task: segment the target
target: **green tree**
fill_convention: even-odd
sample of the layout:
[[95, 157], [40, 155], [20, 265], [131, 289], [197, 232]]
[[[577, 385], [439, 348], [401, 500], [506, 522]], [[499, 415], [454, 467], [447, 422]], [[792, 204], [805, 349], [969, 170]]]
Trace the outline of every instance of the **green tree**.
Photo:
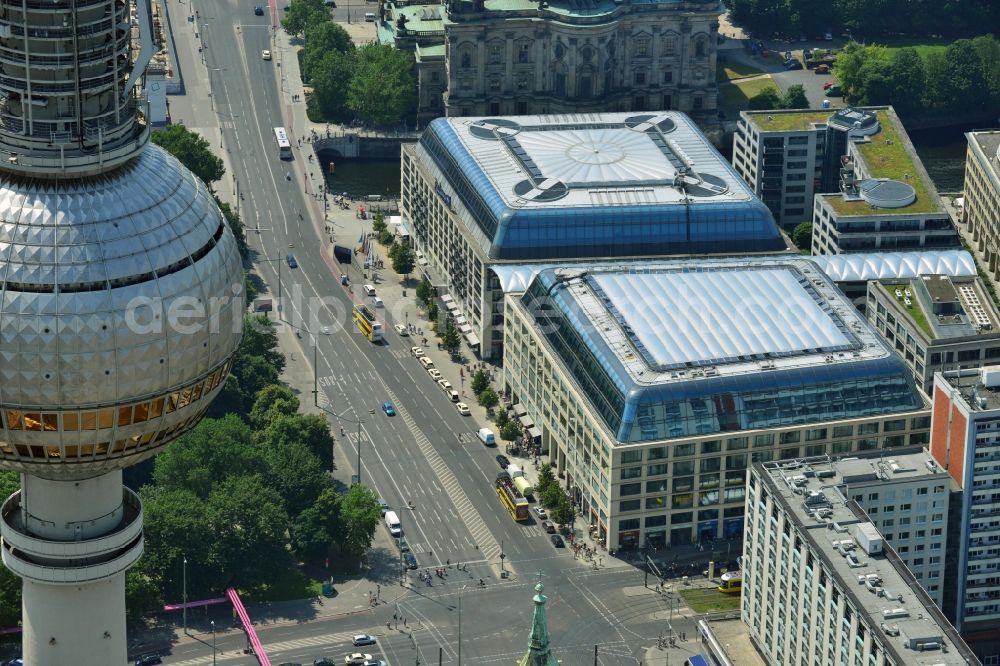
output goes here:
[[137, 566], [130, 569], [126, 575], [126, 619], [131, 623], [139, 622], [148, 613], [161, 610], [164, 604], [161, 581], [151, 576], [145, 571], [141, 559]]
[[267, 466], [262, 475], [267, 485], [275, 490], [284, 501], [284, 509], [293, 520], [306, 508], [314, 503], [324, 489], [330, 486], [329, 476], [324, 471], [318, 458], [310, 452], [307, 446], [300, 442], [291, 442], [276, 446], [265, 447], [262, 453]]
[[20, 474], [12, 470], [0, 470], [0, 502], [4, 501], [8, 497], [20, 489]]
[[853, 92], [853, 97], [863, 104], [868, 105], [879, 105], [888, 104], [893, 94], [895, 86], [891, 62], [877, 57], [871, 57], [863, 65], [860, 73], [861, 83]]
[[989, 105], [993, 108], [1000, 108], [1000, 42], [991, 34], [977, 37], [972, 40], [973, 45], [979, 57], [983, 70], [983, 76], [990, 100]]
[[393, 270], [399, 275], [408, 275], [414, 270], [415, 264], [415, 257], [413, 251], [408, 245], [397, 243], [393, 245], [400, 249], [391, 257]]
[[801, 222], [793, 230], [791, 235], [793, 243], [801, 250], [808, 251], [811, 249], [812, 232], [813, 230], [812, 223], [808, 222]]
[[924, 93], [925, 81], [924, 62], [915, 48], [900, 48], [893, 54], [891, 64], [892, 80], [893, 84], [890, 96], [890, 102], [900, 115], [909, 115], [922, 109], [922, 97]]
[[981, 108], [987, 101], [988, 92], [983, 71], [983, 65], [971, 40], [961, 39], [950, 44], [945, 51], [945, 62], [947, 70], [946, 96], [951, 99], [951, 108], [955, 110], [976, 109]]
[[21, 621], [22, 593], [22, 581], [4, 566], [0, 566], [0, 621], [3, 627], [14, 627]]
[[846, 94], [852, 94], [862, 86], [861, 70], [868, 56], [868, 47], [855, 42], [850, 42], [840, 51], [834, 64], [834, 70], [839, 84]]
[[249, 414], [249, 420], [252, 427], [256, 430], [262, 430], [269, 426], [272, 421], [279, 417], [295, 415], [299, 410], [300, 402], [293, 392], [286, 386], [279, 384], [272, 384], [262, 389], [257, 395], [256, 400]]
[[342, 551], [346, 556], [356, 559], [360, 559], [370, 547], [374, 537], [376, 527], [381, 517], [381, 513], [377, 498], [373, 491], [367, 487], [359, 484], [354, 484], [342, 497], [340, 503], [340, 523], [341, 527], [340, 540]]
[[428, 279], [424, 278], [417, 286], [416, 291], [417, 300], [426, 305], [428, 305], [434, 301], [435, 297], [435, 291], [432, 285]]
[[208, 498], [204, 520], [212, 536], [207, 545], [207, 559], [218, 566], [216, 586], [220, 589], [235, 585], [245, 589], [272, 582], [291, 565], [289, 553], [285, 546], [285, 534], [290, 524], [281, 498], [275, 490], [267, 486], [259, 475], [229, 477], [217, 485]]
[[780, 109], [782, 101], [780, 93], [777, 88], [772, 86], [764, 89], [759, 93], [750, 98], [747, 103], [747, 107], [752, 110], [767, 110]]
[[539, 491], [537, 495], [541, 498], [541, 503], [548, 509], [552, 509], [558, 505], [559, 500], [563, 495], [563, 493], [557, 482], [545, 487], [544, 491]]
[[477, 394], [477, 400], [481, 406], [490, 411], [499, 404], [499, 397], [496, 392], [492, 387], [488, 387], [481, 392]]
[[160, 146], [176, 158], [186, 167], [208, 185], [220, 180], [225, 172], [223, 161], [211, 151], [209, 143], [199, 134], [186, 128], [183, 124], [174, 124], [151, 132], [151, 141]]
[[949, 96], [948, 68], [944, 53], [937, 51], [931, 51], [924, 59], [925, 88], [923, 94], [924, 107], [929, 110], [945, 110], [951, 102]]
[[280, 417], [272, 421], [265, 429], [254, 434], [254, 441], [261, 447], [280, 447], [297, 443], [303, 444], [320, 462], [323, 469], [333, 470], [333, 450], [334, 442], [325, 416], [317, 414], [296, 414]]
[[793, 84], [787, 89], [781, 99], [781, 108], [788, 109], [808, 109], [810, 105], [805, 93], [804, 88], [801, 84]]
[[213, 196], [222, 213], [225, 220], [233, 234], [236, 241], [238, 250], [243, 261], [248, 261], [250, 253], [245, 236], [244, 225], [241, 219], [228, 203], [222, 202], [217, 195]]
[[246, 414], [245, 396], [236, 374], [230, 374], [216, 398], [211, 404], [206, 414], [206, 418], [221, 418], [230, 413], [240, 415]]
[[326, 487], [313, 504], [302, 511], [294, 520], [292, 532], [292, 544], [300, 558], [307, 562], [317, 562], [327, 556], [336, 535], [342, 532], [340, 520], [340, 495], [331, 487]]
[[558, 524], [563, 525], [571, 523], [574, 517], [574, 512], [571, 503], [564, 493], [559, 490], [559, 495], [554, 505], [551, 509], [550, 514], [551, 519]]
[[347, 93], [347, 105], [354, 115], [375, 125], [384, 127], [396, 125], [403, 119], [411, 117], [415, 109], [416, 95], [413, 54], [407, 51], [401, 51], [390, 45], [370, 42], [356, 50], [354, 70]]
[[282, 20], [282, 27], [290, 34], [294, 36], [307, 31], [311, 27], [317, 24], [331, 21], [330, 13], [324, 5], [322, 0], [291, 0], [289, 7]]
[[444, 347], [449, 353], [453, 355], [457, 353], [461, 344], [461, 337], [460, 333], [453, 323], [451, 319], [449, 318], [446, 324], [442, 338], [442, 340]]
[[509, 414], [506, 410], [499, 410], [494, 419], [494, 424], [498, 427], [496, 428], [502, 429], [507, 423], [511, 421]]
[[475, 395], [479, 394], [489, 387], [489, 378], [486, 372], [481, 368], [476, 370], [471, 379], [471, 383], [470, 385], [472, 390]]
[[[513, 441], [518, 439], [521, 435], [521, 428], [519, 423], [513, 420], [509, 420], [500, 427], [500, 438], [506, 441]], [[505, 413], [501, 411], [500, 413]]]
[[553, 484], [558, 485], [551, 463], [544, 463], [539, 470], [536, 483], [536, 490], [540, 496]]
[[191, 431], [183, 435], [156, 457], [153, 476], [158, 487], [166, 489], [187, 490], [202, 498], [207, 497], [215, 486], [228, 477], [235, 475], [252, 474], [263, 467], [262, 455], [251, 444], [251, 430], [238, 416], [230, 414], [220, 419], [204, 419]]
[[350, 119], [350, 112], [347, 106], [347, 95], [354, 72], [355, 60], [354, 52], [342, 53], [337, 51], [325, 52], [319, 61], [310, 68], [310, 80], [314, 93], [308, 97], [308, 103], [314, 116], [328, 120], [339, 120]]
[[392, 231], [386, 228], [377, 234], [377, 239], [379, 243], [385, 246], [388, 246], [394, 242], [395, 235]]
[[374, 212], [373, 219], [372, 228], [375, 233], [379, 233], [383, 230], [389, 228], [385, 221], [384, 216], [381, 210]]
[[439, 309], [436, 301], [432, 301], [428, 304], [427, 311], [427, 316], [429, 321], [432, 328], [436, 326], [439, 315]]
[[262, 357], [267, 363], [273, 366], [279, 373], [283, 371], [285, 366], [285, 360], [284, 355], [278, 348], [276, 324], [267, 317], [262, 315], [249, 315], [245, 318], [244, 335], [237, 353], [241, 355]]
[[323, 60], [328, 53], [348, 54], [354, 50], [354, 45], [348, 33], [338, 24], [330, 20], [316, 22], [306, 26], [304, 31], [305, 39], [305, 46], [301, 55], [301, 66], [304, 80], [312, 77], [314, 69], [322, 65]]
[[164, 599], [175, 600], [182, 596], [183, 559], [186, 555], [199, 564], [188, 568], [188, 592], [192, 595], [201, 595], [213, 591], [214, 578], [218, 565], [206, 559], [207, 546], [213, 538], [205, 518], [205, 500], [188, 490], [151, 485], [143, 488], [141, 493], [144, 515], [143, 529], [145, 544], [144, 553], [138, 567], [141, 573], [160, 585]]

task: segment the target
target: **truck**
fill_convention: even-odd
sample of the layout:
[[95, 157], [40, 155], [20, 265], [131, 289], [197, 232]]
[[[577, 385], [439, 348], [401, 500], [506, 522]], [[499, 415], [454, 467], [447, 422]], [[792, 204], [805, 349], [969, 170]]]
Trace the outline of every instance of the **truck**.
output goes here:
[[529, 504], [527, 500], [522, 493], [518, 490], [509, 474], [505, 472], [500, 472], [497, 476], [495, 484], [495, 488], [502, 505], [506, 508], [511, 515], [512, 519], [519, 522], [527, 520], [529, 516], [528, 512]]

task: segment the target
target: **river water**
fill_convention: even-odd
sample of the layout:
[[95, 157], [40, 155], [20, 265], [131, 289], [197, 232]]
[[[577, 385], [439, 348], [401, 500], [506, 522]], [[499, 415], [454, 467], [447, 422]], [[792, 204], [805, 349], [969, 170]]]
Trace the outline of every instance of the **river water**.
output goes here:
[[[966, 147], [964, 133], [974, 127], [951, 127], [910, 132], [909, 136], [928, 173], [938, 190], [944, 192], [958, 192], [963, 188]], [[329, 191], [335, 193], [345, 192], [356, 198], [377, 194], [387, 198], [398, 198], [400, 190], [400, 163], [398, 159], [380, 160], [364, 160], [339, 158], [334, 173], [330, 174], [324, 162], [323, 169]]]

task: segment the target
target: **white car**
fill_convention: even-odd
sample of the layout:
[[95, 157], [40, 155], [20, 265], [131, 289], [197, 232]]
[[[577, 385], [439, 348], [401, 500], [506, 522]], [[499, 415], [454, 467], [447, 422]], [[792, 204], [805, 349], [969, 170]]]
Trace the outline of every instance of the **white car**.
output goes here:
[[415, 346], [410, 349], [412, 355], [418, 358], [424, 356], [424, 350], [420, 347]]
[[442, 374], [438, 370], [434, 368], [430, 368], [428, 371], [429, 375], [436, 381], [442, 379]]
[[399, 336], [404, 337], [409, 337], [409, 331], [407, 327], [402, 324], [394, 324], [394, 328]]
[[262, 59], [266, 61], [268, 61], [272, 60], [271, 50], [263, 50], [262, 53]]
[[459, 402], [460, 398], [458, 392], [452, 390], [448, 390], [445, 392], [451, 402], [455, 403]]
[[366, 661], [370, 661], [372, 658], [372, 654], [360, 653], [354, 653], [346, 655], [344, 664], [348, 666], [362, 666]]
[[540, 520], [547, 520], [548, 516], [546, 511], [543, 507], [539, 506], [535, 506], [534, 511]]
[[471, 412], [467, 404], [463, 402], [459, 402], [455, 405], [459, 414], [465, 416], [469, 416]]
[[449, 381], [445, 379], [440, 379], [437, 383], [442, 390], [446, 392], [451, 391], [453, 387]]
[[322, 328], [322, 332], [324, 335], [328, 335], [330, 334], [330, 330], [329, 327], [325, 326], [323, 327]]

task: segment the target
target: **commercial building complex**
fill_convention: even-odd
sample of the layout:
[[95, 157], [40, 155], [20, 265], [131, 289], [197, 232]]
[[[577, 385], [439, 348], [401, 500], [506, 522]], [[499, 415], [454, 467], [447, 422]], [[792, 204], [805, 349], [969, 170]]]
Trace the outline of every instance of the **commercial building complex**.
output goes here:
[[507, 295], [503, 391], [526, 412], [558, 472], [564, 474], [575, 502], [612, 548], [684, 543], [739, 535], [742, 529], [745, 469], [753, 462], [926, 443], [928, 409], [908, 370], [830, 280], [805, 257], [786, 257], [648, 262], [610, 268], [596, 266], [541, 270], [531, 281], [524, 295]]
[[[934, 666], [980, 664], [977, 658], [920, 585], [891, 544], [886, 542], [859, 504], [828, 483], [834, 472], [828, 457], [754, 464], [748, 476], [743, 560], [742, 617], [750, 629], [751, 637], [771, 663], [825, 665], [852, 664]], [[911, 490], [927, 489], [927, 493], [912, 499], [946, 497], [942, 481], [934, 481], [942, 490], [917, 483]], [[917, 517], [910, 510], [899, 515]], [[853, 496], [857, 491], [848, 485], [847, 490]]]
[[421, 123], [440, 116], [512, 115], [661, 110], [673, 109], [714, 118], [718, 93], [715, 75], [720, 3], [715, 0], [685, 0], [667, 3], [652, 3], [639, 0], [582, 0], [573, 2], [518, 0], [457, 0], [441, 3], [384, 2], [380, 7], [378, 40], [415, 53]]
[[869, 321], [890, 343], [913, 371], [917, 382], [928, 395], [932, 392], [934, 373], [949, 369], [974, 368], [989, 364], [1000, 363], [1000, 317], [979, 277], [951, 277], [944, 275], [924, 274], [907, 280], [892, 279], [869, 282], [866, 312]]
[[734, 166], [785, 227], [810, 219], [814, 224], [812, 254], [831, 254], [959, 247], [957, 235], [899, 119], [891, 107], [865, 107], [827, 111], [780, 111], [742, 112], [734, 144]]
[[[953, 526], [954, 558], [958, 569], [952, 584], [955, 597], [955, 624], [968, 640], [992, 646], [986, 654], [1000, 655], [1000, 367], [994, 367], [947, 372], [936, 375], [934, 380], [931, 453], [962, 489], [961, 506]], [[984, 654], [976, 644], [977, 653]]]
[[1000, 250], [1000, 130], [968, 132], [966, 136], [968, 142], [965, 173], [963, 204], [961, 214], [961, 222], [967, 226], [977, 250], [985, 256], [986, 269], [994, 280], [1000, 279], [1000, 262], [997, 257]]
[[418, 144], [402, 146], [401, 214], [425, 275], [458, 305], [467, 339], [488, 358], [502, 350], [503, 301], [493, 266], [548, 260], [577, 261], [717, 253], [781, 252], [788, 245], [769, 212], [685, 114], [666, 112], [654, 114], [620, 114], [437, 119], [425, 131]]

